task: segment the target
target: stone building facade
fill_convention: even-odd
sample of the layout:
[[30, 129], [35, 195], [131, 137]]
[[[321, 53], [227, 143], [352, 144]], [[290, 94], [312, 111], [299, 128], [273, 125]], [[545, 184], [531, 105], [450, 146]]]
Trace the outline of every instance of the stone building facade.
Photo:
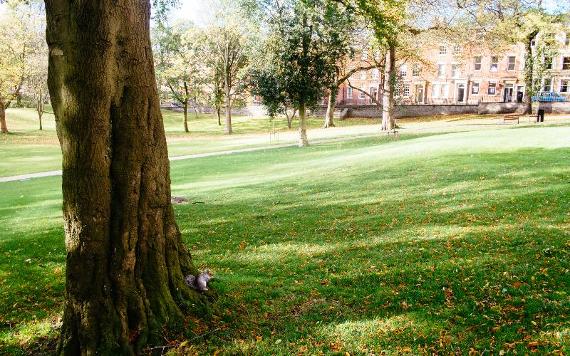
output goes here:
[[[423, 59], [421, 63], [405, 62], [398, 62], [398, 82], [395, 101], [400, 104], [454, 105], [458, 104], [473, 105], [480, 103], [511, 103], [522, 102], [526, 94], [524, 78], [525, 56], [525, 49], [523, 44], [514, 45], [506, 49], [502, 49], [496, 53], [471, 48], [467, 51], [457, 45], [442, 43], [426, 49], [418, 49]], [[541, 79], [541, 90], [545, 92], [553, 92], [570, 99], [570, 31], [555, 36], [560, 45], [556, 57], [549, 60], [552, 64]], [[374, 97], [378, 97], [381, 74], [378, 69], [355, 73], [350, 79], [350, 85], [363, 90]], [[337, 99], [337, 105], [355, 106], [373, 104], [373, 100], [367, 95], [355, 90], [346, 83], [341, 86]], [[362, 58], [358, 58], [359, 63], [366, 59], [365, 53]]]

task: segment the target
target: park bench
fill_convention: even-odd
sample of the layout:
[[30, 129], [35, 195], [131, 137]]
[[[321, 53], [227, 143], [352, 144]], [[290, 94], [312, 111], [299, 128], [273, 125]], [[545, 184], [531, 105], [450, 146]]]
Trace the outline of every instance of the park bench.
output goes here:
[[520, 116], [522, 115], [516, 114], [508, 114], [503, 116], [503, 123], [505, 123], [508, 121], [516, 121], [518, 125], [519, 123], [520, 125]]

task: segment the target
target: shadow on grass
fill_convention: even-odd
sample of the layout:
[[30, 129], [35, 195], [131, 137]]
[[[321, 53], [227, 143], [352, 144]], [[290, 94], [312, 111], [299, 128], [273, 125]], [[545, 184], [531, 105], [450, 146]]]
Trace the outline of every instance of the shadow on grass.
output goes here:
[[[254, 183], [244, 179], [226, 189], [194, 189], [191, 184], [175, 191], [207, 204], [176, 206], [177, 219], [198, 264], [212, 268], [216, 275], [213, 284], [222, 294], [212, 318], [187, 332], [192, 344], [190, 352], [209, 353], [219, 349], [227, 353], [276, 354], [331, 352], [370, 353], [467, 353], [471, 347], [480, 352], [497, 353], [501, 350], [551, 352], [568, 347], [564, 332], [570, 309], [568, 243], [570, 186], [569, 149], [530, 149], [500, 153], [440, 155], [375, 165], [349, 162], [321, 173], [298, 171], [283, 180], [262, 177]], [[26, 215], [6, 204], [0, 206], [2, 221], [0, 251], [6, 258], [0, 264], [2, 285], [0, 346], [14, 352], [45, 336], [32, 327], [37, 319], [46, 325], [63, 300], [63, 274], [56, 273], [64, 264], [63, 233], [56, 218], [52, 218], [47, 232], [44, 223], [11, 229]], [[229, 161], [239, 162], [240, 156], [229, 159], [197, 161], [174, 168], [180, 174], [190, 167], [194, 171], [183, 179], [191, 182], [199, 177], [231, 177]], [[293, 162], [300, 157], [283, 150], [269, 157], [242, 163], [241, 173], [278, 162]], [[48, 204], [28, 218], [54, 214], [54, 204]], [[303, 159], [317, 159], [331, 152], [303, 152]], [[41, 199], [57, 201], [58, 191], [47, 192]], [[40, 183], [31, 183], [26, 189], [41, 191]], [[37, 204], [32, 196], [27, 204]]]

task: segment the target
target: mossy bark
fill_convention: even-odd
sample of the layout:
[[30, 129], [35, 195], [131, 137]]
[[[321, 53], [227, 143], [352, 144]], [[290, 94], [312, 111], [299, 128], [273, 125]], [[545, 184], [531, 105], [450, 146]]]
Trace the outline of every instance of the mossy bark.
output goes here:
[[170, 201], [170, 172], [165, 135], [159, 104], [149, 35], [150, 5], [149, 0], [94, 0], [90, 1], [46, 0], [47, 26], [47, 41], [50, 49], [48, 83], [55, 114], [57, 130], [63, 153], [63, 208], [67, 254], [66, 291], [59, 353], [68, 355], [89, 354], [135, 354], [140, 352], [145, 344], [156, 341], [164, 327], [183, 320], [184, 314], [205, 303], [204, 297], [185, 285], [183, 276], [196, 273], [189, 253], [183, 244]]

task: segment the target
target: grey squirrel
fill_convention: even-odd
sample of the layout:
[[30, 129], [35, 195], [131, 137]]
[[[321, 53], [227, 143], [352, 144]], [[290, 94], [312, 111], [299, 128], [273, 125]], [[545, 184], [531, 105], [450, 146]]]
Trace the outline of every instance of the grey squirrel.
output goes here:
[[208, 291], [208, 287], [207, 285], [209, 281], [213, 278], [213, 276], [209, 270], [205, 270], [197, 276], [192, 275], [188, 275], [185, 279], [186, 284], [192, 288], [197, 290], [200, 291]]

